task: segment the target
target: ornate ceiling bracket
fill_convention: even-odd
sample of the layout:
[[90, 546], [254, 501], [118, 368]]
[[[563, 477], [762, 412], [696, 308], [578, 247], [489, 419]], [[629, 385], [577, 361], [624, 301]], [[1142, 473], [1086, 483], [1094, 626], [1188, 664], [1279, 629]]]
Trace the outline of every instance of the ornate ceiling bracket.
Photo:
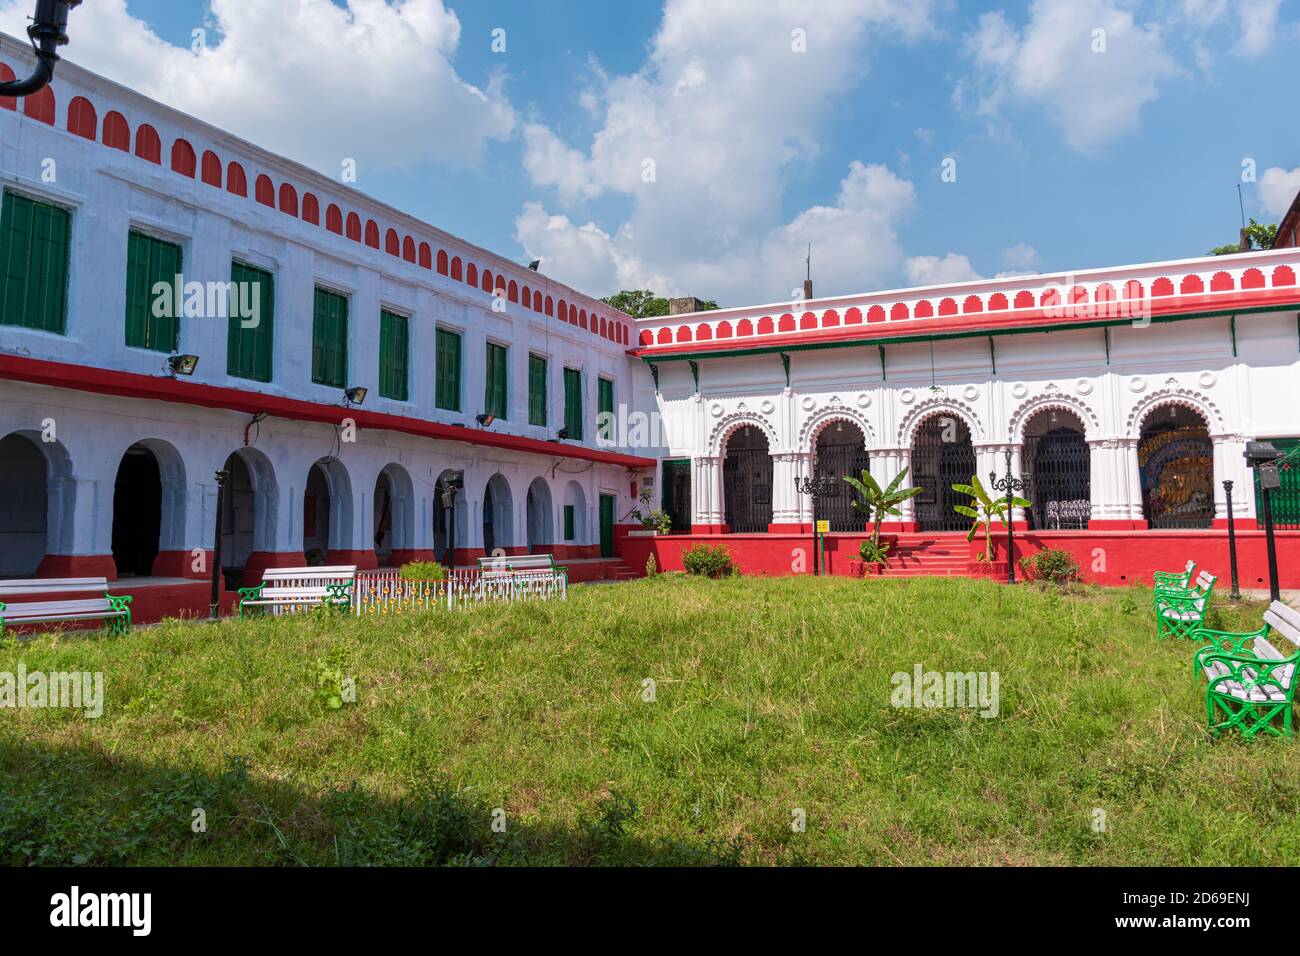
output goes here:
[[654, 383], [656, 396], [660, 393], [659, 378], [659, 369], [657, 364], [653, 362], [647, 362], [648, 367], [652, 376]]
[[791, 386], [791, 379], [790, 358], [789, 354], [781, 351], [780, 355], [785, 377], [785, 386], [788, 390]]
[[694, 360], [689, 360], [688, 364], [694, 381], [695, 393], [699, 395], [700, 389], [699, 363]]
[[879, 345], [879, 355], [882, 378], [882, 380], [887, 380], [885, 349], [884, 345]]

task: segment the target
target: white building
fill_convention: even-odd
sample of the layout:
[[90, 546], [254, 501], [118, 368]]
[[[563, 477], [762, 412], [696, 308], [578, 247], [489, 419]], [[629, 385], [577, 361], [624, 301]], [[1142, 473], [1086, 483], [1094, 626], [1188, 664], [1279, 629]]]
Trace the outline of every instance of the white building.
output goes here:
[[[386, 206], [351, 188], [65, 62], [51, 87], [20, 102], [0, 100], [0, 182], [4, 192], [0, 288], [0, 576], [89, 574], [205, 579], [215, 532], [218, 469], [230, 472], [221, 551], [228, 582], [258, 580], [262, 568], [329, 559], [362, 565], [444, 556], [453, 536], [458, 562], [497, 549], [550, 551], [569, 561], [574, 578], [602, 576], [616, 563], [613, 524], [632, 507], [633, 471], [654, 461], [596, 446], [598, 408], [629, 400], [633, 367], [629, 320], [598, 301]], [[29, 72], [28, 45], [0, 36], [0, 77]], [[465, 472], [451, 531], [441, 495], [449, 472]], [[198, 356], [192, 377], [171, 373], [172, 354]], [[179, 300], [154, 288], [180, 274]], [[348, 405], [344, 389], [368, 388], [363, 405]], [[168, 301], [184, 306], [178, 318], [168, 316]]]

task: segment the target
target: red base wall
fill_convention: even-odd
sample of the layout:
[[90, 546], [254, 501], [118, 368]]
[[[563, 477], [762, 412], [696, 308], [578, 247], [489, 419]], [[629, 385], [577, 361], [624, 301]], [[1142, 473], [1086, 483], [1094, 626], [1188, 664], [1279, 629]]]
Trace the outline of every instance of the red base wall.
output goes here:
[[[1219, 577], [1219, 587], [1226, 592], [1230, 585], [1230, 569], [1226, 531], [1080, 531], [1016, 532], [1016, 559], [1048, 547], [1068, 550], [1080, 564], [1084, 581], [1123, 586], [1139, 580], [1149, 584], [1154, 570], [1179, 571], [1189, 557]], [[812, 573], [812, 535], [701, 535], [694, 534], [621, 539], [623, 562], [640, 573], [652, 552], [660, 570], [682, 570], [681, 552], [699, 543], [727, 546], [744, 575], [786, 575], [796, 573], [796, 565]], [[1239, 530], [1236, 537], [1241, 588], [1268, 588], [1268, 575], [1264, 532]], [[1280, 587], [1300, 589], [1300, 531], [1284, 531], [1276, 534]], [[826, 538], [826, 566], [831, 574], [850, 575], [849, 558], [857, 556], [864, 534], [833, 534]], [[996, 559], [1004, 560], [1005, 536], [996, 540]], [[901, 542], [905, 546], [934, 536], [916, 535]], [[972, 554], [983, 544], [978, 539], [972, 546]]]

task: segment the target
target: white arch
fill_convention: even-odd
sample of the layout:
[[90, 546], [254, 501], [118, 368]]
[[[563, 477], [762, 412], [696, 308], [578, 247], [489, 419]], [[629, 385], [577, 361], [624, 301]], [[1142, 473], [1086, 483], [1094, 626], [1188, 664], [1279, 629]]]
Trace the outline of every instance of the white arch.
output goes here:
[[900, 425], [898, 432], [899, 447], [908, 448], [912, 445], [916, 432], [924, 421], [937, 415], [946, 414], [962, 420], [968, 427], [973, 443], [983, 442], [985, 433], [978, 415], [971, 406], [963, 402], [944, 397], [937, 397], [921, 401], [907, 413]]
[[834, 404], [818, 411], [806, 420], [800, 430], [798, 448], [802, 451], [814, 451], [820, 434], [827, 426], [836, 421], [845, 421], [856, 425], [862, 432], [865, 445], [869, 448], [876, 443], [875, 431], [866, 415], [843, 404]]
[[1030, 398], [1022, 402], [1013, 412], [1010, 418], [1008, 432], [1013, 442], [1024, 442], [1023, 430], [1040, 411], [1054, 409], [1067, 411], [1077, 416], [1080, 422], [1084, 426], [1085, 438], [1095, 438], [1100, 427], [1100, 419], [1089, 405], [1076, 397], [1057, 392], [1050, 392]]
[[513, 547], [515, 543], [514, 533], [513, 506], [514, 496], [509, 482], [501, 472], [495, 472], [484, 485], [482, 513], [483, 528], [486, 532], [487, 520], [487, 493], [491, 491], [492, 503], [492, 542], [483, 541], [484, 550], [489, 552], [498, 549]]
[[747, 410], [741, 410], [722, 417], [715, 425], [711, 433], [709, 444], [710, 454], [717, 456], [724, 454], [727, 442], [736, 431], [747, 425], [757, 426], [767, 437], [770, 452], [774, 450], [778, 443], [775, 429], [765, 417]]
[[554, 544], [553, 517], [554, 511], [550, 487], [545, 478], [539, 476], [529, 484], [526, 494], [527, 543], [529, 549], [549, 547]]
[[1169, 386], [1152, 392], [1134, 404], [1126, 419], [1125, 430], [1126, 437], [1139, 438], [1142, 426], [1150, 415], [1162, 407], [1176, 405], [1190, 409], [1203, 417], [1210, 434], [1222, 433], [1225, 428], [1222, 414], [1216, 404], [1198, 390], [1175, 386]]

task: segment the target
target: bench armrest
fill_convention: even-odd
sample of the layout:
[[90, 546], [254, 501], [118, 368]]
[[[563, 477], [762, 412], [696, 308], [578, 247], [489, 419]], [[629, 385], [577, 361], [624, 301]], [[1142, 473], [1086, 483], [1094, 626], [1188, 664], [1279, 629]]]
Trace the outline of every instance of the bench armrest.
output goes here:
[[329, 603], [351, 603], [352, 593], [353, 586], [351, 582], [326, 584], [327, 595], [325, 600]]
[[133, 597], [130, 595], [115, 596], [111, 594], [105, 593], [105, 597], [113, 611], [129, 611], [129, 606], [133, 601]]
[[253, 587], [244, 587], [237, 589], [241, 602], [245, 600], [253, 600], [260, 599], [266, 582]]
[[1284, 694], [1287, 701], [1291, 701], [1296, 680], [1292, 680], [1285, 684], [1280, 676], [1275, 676], [1273, 671], [1300, 663], [1300, 651], [1284, 659], [1262, 659], [1250, 654], [1215, 653], [1206, 655], [1203, 661], [1204, 666], [1220, 663], [1227, 669], [1226, 673], [1210, 679], [1206, 692], [1225, 694], [1230, 692], [1223, 685], [1232, 682], [1238, 683], [1248, 692], [1254, 688], [1267, 686], [1275, 688]]
[[1200, 674], [1209, 655], [1225, 655], [1246, 656], [1251, 654], [1245, 648], [1245, 644], [1254, 638], [1266, 636], [1270, 630], [1268, 624], [1255, 631], [1243, 633], [1220, 631], [1204, 628], [1198, 628], [1192, 631], [1189, 636], [1192, 640], [1205, 641], [1209, 642], [1195, 652], [1193, 660], [1193, 674]]

